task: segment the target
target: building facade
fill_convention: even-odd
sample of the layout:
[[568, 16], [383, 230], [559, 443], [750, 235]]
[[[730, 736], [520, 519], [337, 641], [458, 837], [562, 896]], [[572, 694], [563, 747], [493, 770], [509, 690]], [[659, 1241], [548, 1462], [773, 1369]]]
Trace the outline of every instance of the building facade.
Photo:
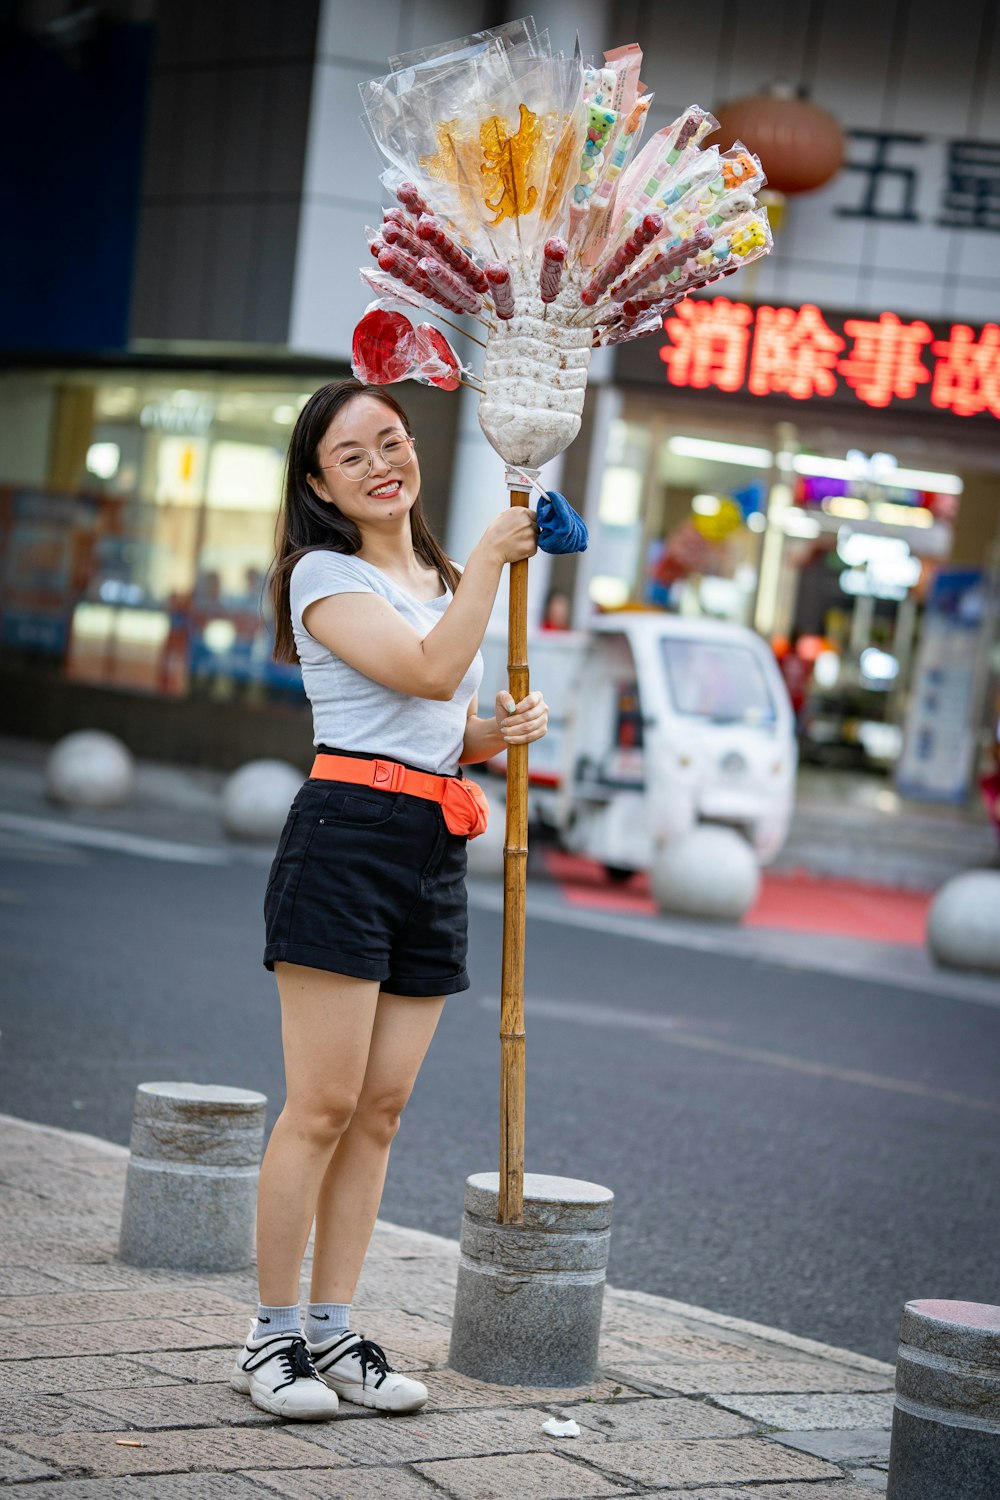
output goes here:
[[[287, 433], [311, 389], [349, 371], [350, 335], [367, 298], [356, 273], [380, 205], [379, 160], [361, 125], [357, 85], [385, 70], [387, 56], [505, 20], [495, 6], [444, 0], [258, 0], [252, 5], [168, 0], [151, 7], [109, 10], [95, 32], [56, 46], [43, 7], [26, 6], [15, 62], [37, 87], [7, 104], [7, 130], [25, 141], [20, 188], [52, 172], [75, 183], [73, 254], [37, 208], [17, 272], [25, 293], [0, 324], [0, 539], [3, 573], [0, 661], [12, 729], [51, 735], [86, 721], [119, 729], [139, 751], [236, 764], [251, 750], [309, 750], [298, 671], [271, 663], [266, 589]], [[540, 0], [533, 12], [558, 47], [594, 52], [636, 38], [655, 99], [647, 134], [697, 102], [710, 107], [781, 81], [832, 111], [847, 134], [847, 164], [828, 186], [785, 204], [771, 257], [674, 311], [662, 333], [595, 358], [582, 434], [551, 474], [586, 513], [593, 541], [583, 560], [532, 564], [532, 609], [537, 619], [552, 585], [570, 593], [578, 625], [595, 609], [646, 603], [742, 620], [774, 638], [811, 638], [830, 683], [817, 697], [817, 748], [897, 767], [917, 793], [948, 779], [907, 765], [907, 726], [934, 658], [920, 658], [937, 580], [950, 578], [972, 612], [987, 598], [1000, 512], [1000, 27], [992, 0], [956, 0], [947, 13], [925, 0], [873, 7], [858, 0], [706, 0], [697, 7]], [[427, 509], [459, 560], [504, 500], [498, 461], [479, 434], [473, 391], [451, 395], [411, 385], [401, 390], [420, 438]], [[948, 756], [941, 715], [963, 718], [966, 788], [990, 697], [990, 629], [986, 602], [977, 628], [940, 649], [968, 662], [962, 697], [916, 725], [935, 766]], [[72, 120], [58, 117], [41, 138], [40, 120], [70, 82]], [[116, 109], [93, 105], [118, 80]]]

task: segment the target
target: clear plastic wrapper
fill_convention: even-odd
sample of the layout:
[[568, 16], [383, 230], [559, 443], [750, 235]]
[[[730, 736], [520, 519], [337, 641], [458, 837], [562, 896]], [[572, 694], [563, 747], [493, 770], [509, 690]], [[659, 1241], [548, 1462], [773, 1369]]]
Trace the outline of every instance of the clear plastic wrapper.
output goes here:
[[508, 462], [536, 467], [565, 448], [578, 431], [592, 347], [655, 333], [669, 308], [689, 293], [767, 253], [771, 243], [765, 215], [755, 197], [765, 180], [758, 160], [738, 141], [725, 150], [703, 144], [717, 122], [708, 111], [694, 105], [640, 146], [651, 95], [641, 79], [642, 53], [632, 42], [593, 61], [552, 53], [547, 35], [525, 19], [392, 59], [391, 72], [362, 86], [366, 123], [385, 164], [381, 179], [392, 202], [379, 229], [367, 231], [374, 260], [361, 273], [380, 301], [373, 311], [393, 315], [385, 325], [374, 317], [362, 330], [370, 364], [445, 386], [467, 378], [425, 323], [407, 336], [399, 308], [423, 308], [451, 327], [445, 314], [475, 316], [483, 349], [481, 424], [490, 442]]
[[448, 390], [456, 390], [467, 374], [450, 343], [439, 330], [426, 322], [415, 327], [403, 313], [383, 308], [377, 303], [369, 306], [355, 329], [352, 342], [352, 369], [357, 378], [370, 385], [387, 385], [407, 378]]

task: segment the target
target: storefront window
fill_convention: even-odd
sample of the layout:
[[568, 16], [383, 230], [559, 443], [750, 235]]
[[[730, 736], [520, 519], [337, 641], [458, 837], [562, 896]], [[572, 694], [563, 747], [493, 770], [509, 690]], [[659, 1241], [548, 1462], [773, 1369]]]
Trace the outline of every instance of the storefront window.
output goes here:
[[139, 375], [98, 376], [56, 373], [31, 378], [18, 403], [33, 418], [22, 434], [7, 432], [0, 460], [0, 575], [4, 584], [0, 637], [5, 656], [53, 670], [73, 680], [162, 695], [302, 699], [300, 671], [271, 661], [273, 636], [265, 580], [273, 555], [287, 437], [308, 393], [272, 378]]

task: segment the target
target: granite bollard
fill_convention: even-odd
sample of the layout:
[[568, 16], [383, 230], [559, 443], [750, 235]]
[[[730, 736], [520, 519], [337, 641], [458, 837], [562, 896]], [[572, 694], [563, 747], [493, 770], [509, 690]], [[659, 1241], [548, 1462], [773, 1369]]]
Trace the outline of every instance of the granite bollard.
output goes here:
[[257, 1183], [263, 1142], [266, 1095], [236, 1088], [172, 1082], [140, 1083], [136, 1091], [119, 1247], [120, 1259], [136, 1266], [188, 1270], [217, 1271], [243, 1268], [252, 1263]]
[[448, 1364], [458, 1372], [482, 1380], [507, 1385], [566, 1387], [585, 1385], [595, 1381], [613, 1198], [611, 1190], [587, 1181], [525, 1173], [523, 1226], [498, 1222], [499, 1173], [481, 1173], [467, 1178], [457, 1288]]
[[1000, 1495], [1000, 1307], [966, 1302], [922, 1300], [907, 1302], [902, 1315], [886, 1500], [991, 1500]]

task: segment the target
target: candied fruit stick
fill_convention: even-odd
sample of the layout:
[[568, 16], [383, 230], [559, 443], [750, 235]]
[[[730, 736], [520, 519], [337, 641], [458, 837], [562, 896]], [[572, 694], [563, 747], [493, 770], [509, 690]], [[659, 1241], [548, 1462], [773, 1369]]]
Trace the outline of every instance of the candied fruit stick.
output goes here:
[[446, 298], [466, 312], [478, 312], [481, 306], [480, 299], [453, 269], [431, 255], [424, 255], [418, 263], [418, 269], [436, 290], [440, 297]]
[[606, 287], [616, 280], [663, 231], [664, 219], [660, 214], [652, 212], [645, 215], [640, 223], [624, 243], [597, 271], [588, 285], [581, 293], [581, 300], [588, 306], [593, 306]]
[[427, 254], [427, 246], [431, 247], [435, 258], [446, 265], [478, 295], [488, 291], [488, 282], [482, 270], [475, 263], [447, 233], [437, 219], [428, 212], [420, 216], [417, 227], [417, 235], [423, 244], [423, 253]]
[[563, 239], [555, 237], [546, 241], [543, 250], [543, 258], [539, 279], [541, 301], [546, 304], [553, 302], [558, 294], [568, 250], [567, 242]]
[[399, 280], [423, 296], [444, 306], [450, 311], [460, 313], [467, 310], [442, 293], [420, 269], [418, 262], [396, 247], [387, 246], [377, 258], [380, 269]]
[[396, 191], [397, 200], [409, 214], [418, 219], [420, 214], [430, 212], [429, 206], [413, 182], [405, 181], [399, 185]]
[[484, 264], [484, 270], [490, 289], [495, 311], [498, 318], [505, 321], [513, 319], [515, 311], [514, 297], [509, 268], [501, 262], [489, 261]]

